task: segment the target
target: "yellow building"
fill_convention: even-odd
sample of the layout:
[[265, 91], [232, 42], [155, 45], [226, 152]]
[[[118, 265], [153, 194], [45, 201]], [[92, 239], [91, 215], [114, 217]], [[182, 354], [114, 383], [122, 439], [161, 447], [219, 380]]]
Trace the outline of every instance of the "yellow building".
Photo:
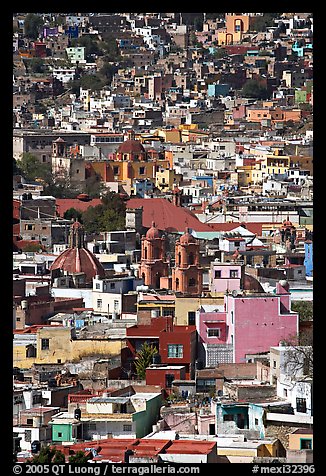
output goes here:
[[167, 316], [174, 316], [175, 312], [175, 295], [153, 295], [145, 293], [141, 295], [139, 300], [137, 304], [137, 319], [139, 324], [143, 324], [145, 325], [150, 324], [152, 318], [156, 317]]
[[290, 165], [290, 156], [280, 155], [276, 153], [273, 155], [267, 155], [262, 159], [261, 163], [261, 167], [263, 175], [282, 174], [286, 174]]
[[249, 186], [255, 184], [259, 184], [262, 182], [263, 178], [263, 171], [260, 169], [259, 164], [255, 164], [257, 165], [252, 165], [240, 166], [237, 168], [238, 178], [238, 183], [239, 187], [244, 187]]
[[116, 339], [111, 341], [107, 336], [104, 338], [92, 338], [74, 339], [73, 328], [53, 325], [51, 326], [45, 326], [37, 328], [35, 339], [13, 346], [13, 366], [22, 369], [30, 369], [34, 363], [38, 364], [47, 363], [62, 363], [81, 360], [83, 357], [100, 356], [104, 357], [121, 355], [121, 348], [126, 347], [125, 340]]
[[288, 435], [289, 441], [288, 449], [291, 450], [313, 450], [313, 430], [308, 428], [300, 428], [295, 430], [290, 434]]
[[175, 325], [195, 325], [195, 312], [199, 309], [201, 305], [211, 305], [209, 304], [218, 305], [224, 305], [224, 296], [216, 297], [185, 297], [175, 296]]
[[174, 190], [173, 189], [175, 185], [179, 185], [181, 178], [182, 180], [182, 175], [180, 174], [176, 174], [174, 170], [169, 169], [165, 169], [160, 167], [158, 171], [156, 173], [156, 187], [163, 191], [172, 190]]
[[156, 129], [157, 130], [153, 133], [159, 137], [162, 137], [164, 142], [168, 142], [177, 143], [181, 141], [181, 130], [177, 129]]

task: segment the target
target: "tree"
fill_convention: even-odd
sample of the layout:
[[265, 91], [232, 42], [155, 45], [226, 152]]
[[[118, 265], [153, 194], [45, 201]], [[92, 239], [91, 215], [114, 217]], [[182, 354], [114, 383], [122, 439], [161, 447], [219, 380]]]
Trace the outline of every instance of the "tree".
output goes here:
[[257, 80], [253, 79], [248, 79], [250, 80], [247, 80], [242, 89], [241, 94], [246, 97], [261, 99], [267, 99], [268, 95], [267, 90], [268, 89], [263, 86]]
[[299, 314], [299, 319], [301, 322], [304, 321], [308, 321], [313, 320], [313, 302], [311, 301], [293, 301], [291, 304], [291, 310]]
[[22, 247], [22, 251], [25, 252], [36, 252], [36, 253], [41, 251], [42, 249], [42, 245], [38, 242], [34, 242], [36, 243], [29, 243]]
[[109, 192], [102, 197], [102, 204], [90, 207], [82, 214], [82, 219], [86, 232], [91, 233], [95, 233], [101, 231], [108, 231], [123, 230], [125, 227], [125, 211], [126, 207], [125, 204], [118, 194], [113, 192]]
[[72, 207], [70, 208], [64, 212], [64, 219], [70, 220], [74, 219], [77, 219], [77, 221], [82, 223], [82, 212]]
[[96, 174], [91, 175], [90, 177], [86, 178], [85, 182], [84, 193], [88, 194], [90, 198], [98, 198], [101, 196], [103, 189], [103, 183], [101, 179], [100, 175], [95, 173]]
[[46, 69], [44, 63], [43, 59], [39, 58], [31, 58], [28, 63], [29, 69], [30, 67], [31, 72], [36, 73], [44, 73]]
[[93, 91], [96, 91], [102, 89], [104, 85], [103, 81], [98, 74], [89, 74], [82, 76], [80, 82], [80, 86], [84, 89], [89, 89]]
[[152, 345], [149, 345], [146, 341], [142, 346], [140, 350], [137, 354], [137, 359], [135, 362], [136, 371], [137, 371], [138, 378], [142, 380], [145, 379], [146, 373], [146, 369], [152, 362], [153, 356], [158, 352], [156, 348]]
[[35, 455], [29, 462], [33, 464], [40, 464], [61, 463], [65, 463], [65, 457], [63, 453], [59, 450], [50, 447], [50, 445], [49, 445], [42, 447], [38, 455]]
[[41, 17], [33, 13], [30, 13], [26, 15], [24, 22], [24, 32], [26, 37], [34, 40], [38, 38], [40, 30], [43, 25], [43, 21]]
[[17, 165], [20, 170], [22, 175], [28, 180], [34, 181], [37, 177], [45, 181], [44, 182], [48, 183], [51, 181], [51, 177], [52, 173], [50, 164], [45, 164], [41, 163], [37, 157], [30, 153], [28, 152], [22, 154], [22, 158], [17, 161]]
[[85, 455], [85, 453], [83, 451], [79, 450], [73, 455], [69, 457], [69, 463], [78, 464], [86, 464], [89, 459], [91, 459], [91, 456], [89, 455]]
[[298, 339], [289, 339], [283, 342], [283, 345], [287, 346], [288, 348], [285, 359], [285, 363], [287, 371], [287, 373], [293, 377], [293, 379], [297, 378], [304, 379], [309, 379], [313, 378], [313, 352], [312, 339], [312, 335], [307, 335], [304, 342], [298, 343]]

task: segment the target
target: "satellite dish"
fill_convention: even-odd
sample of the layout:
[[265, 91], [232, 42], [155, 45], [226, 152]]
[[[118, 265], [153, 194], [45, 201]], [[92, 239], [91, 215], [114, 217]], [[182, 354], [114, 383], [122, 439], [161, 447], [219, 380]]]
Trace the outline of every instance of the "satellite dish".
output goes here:
[[239, 291], [237, 290], [233, 290], [232, 292], [232, 296], [235, 297], [237, 297], [239, 295]]

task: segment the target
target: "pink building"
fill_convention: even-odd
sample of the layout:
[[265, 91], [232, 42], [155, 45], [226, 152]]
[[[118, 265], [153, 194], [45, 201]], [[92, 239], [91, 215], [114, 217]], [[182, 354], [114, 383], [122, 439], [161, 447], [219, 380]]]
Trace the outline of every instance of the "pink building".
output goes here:
[[235, 292], [224, 295], [224, 308], [220, 307], [215, 310], [202, 307], [197, 313], [196, 325], [199, 336], [198, 345], [198, 357], [207, 366], [215, 366], [219, 363], [239, 363], [246, 362], [246, 355], [260, 353], [269, 351], [271, 346], [279, 345], [280, 341], [289, 339], [298, 336], [299, 326], [298, 314], [290, 311], [290, 295], [287, 281], [281, 281], [277, 284], [275, 295], [263, 292]]
[[224, 293], [228, 290], [230, 291], [243, 289], [243, 280], [245, 268], [244, 264], [236, 263], [213, 261], [210, 268], [210, 291], [213, 295], [217, 293]]

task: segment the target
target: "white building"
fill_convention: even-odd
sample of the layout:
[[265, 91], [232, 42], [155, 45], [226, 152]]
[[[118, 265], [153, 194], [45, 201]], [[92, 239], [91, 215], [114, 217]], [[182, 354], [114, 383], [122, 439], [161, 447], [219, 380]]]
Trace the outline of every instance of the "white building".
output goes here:
[[313, 416], [313, 404], [312, 397], [313, 381], [310, 376], [311, 370], [311, 360], [310, 355], [312, 351], [311, 346], [299, 346], [295, 348], [291, 346], [270, 347], [270, 367], [271, 371], [270, 384], [277, 384], [277, 395], [289, 401], [294, 410], [294, 415]]

